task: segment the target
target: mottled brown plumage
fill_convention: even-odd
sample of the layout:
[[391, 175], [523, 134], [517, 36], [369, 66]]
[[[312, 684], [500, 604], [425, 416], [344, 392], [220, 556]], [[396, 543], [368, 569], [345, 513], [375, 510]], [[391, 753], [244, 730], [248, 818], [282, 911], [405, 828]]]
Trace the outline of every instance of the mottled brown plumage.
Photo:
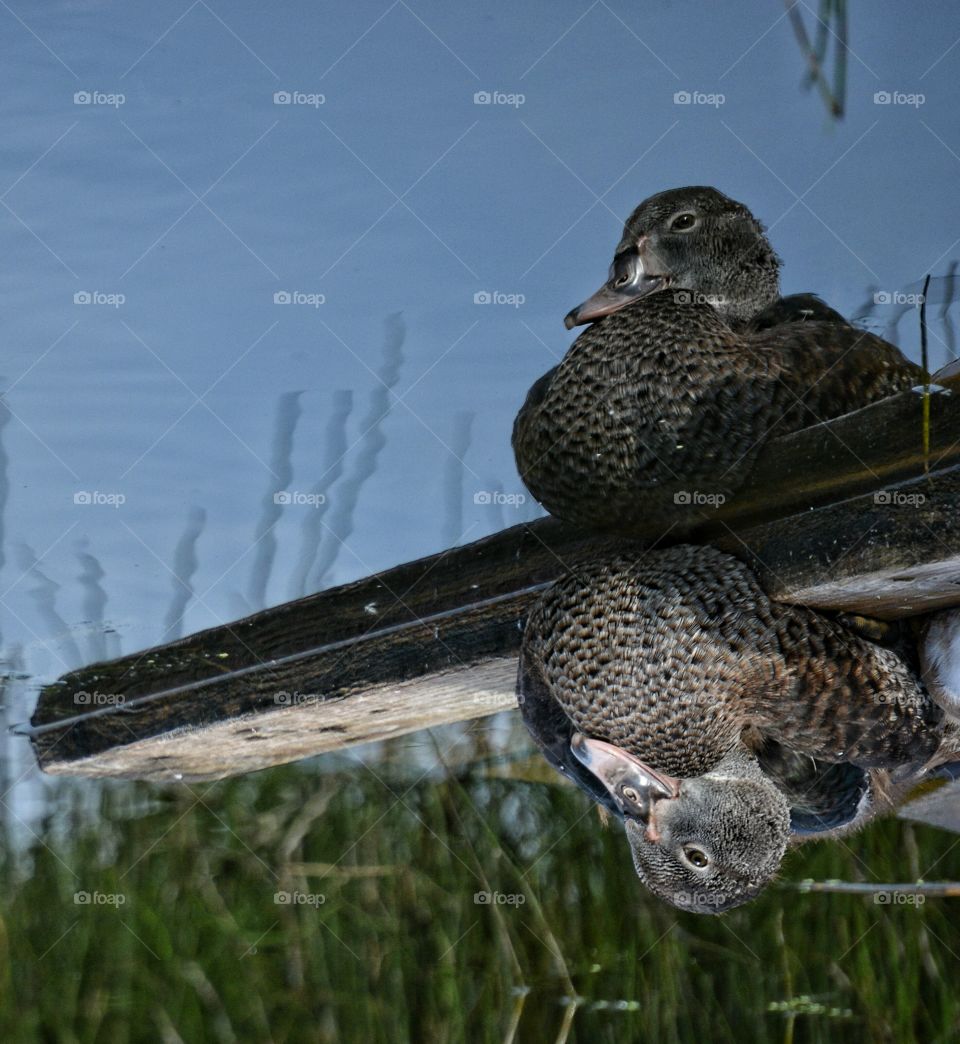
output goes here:
[[[586, 528], [628, 534], [652, 521], [679, 532], [696, 524], [742, 486], [766, 440], [845, 413], [920, 383], [923, 373], [888, 342], [850, 325], [811, 295], [779, 300], [778, 261], [760, 226], [746, 208], [710, 188], [690, 188], [659, 194], [639, 206], [627, 223], [608, 286], [572, 315], [602, 316], [580, 335], [560, 364], [535, 383], [514, 423], [513, 444], [520, 474], [533, 495], [551, 514]], [[679, 214], [696, 214], [694, 228], [674, 233], [668, 225]]]
[[[918, 778], [938, 764], [960, 757], [957, 731], [927, 692], [909, 650], [898, 651], [870, 641], [839, 618], [769, 601], [746, 564], [715, 549], [682, 545], [660, 552], [609, 550], [553, 586], [530, 613], [523, 640], [519, 695], [529, 725], [538, 702], [549, 702], [569, 723], [576, 760], [570, 774], [576, 779], [593, 754], [616, 762], [620, 751], [641, 765], [630, 784], [640, 795], [637, 816], [612, 793], [624, 817], [639, 875], [657, 895], [686, 908], [725, 909], [754, 896], [774, 876], [790, 837], [790, 811], [804, 795], [788, 794], [788, 776], [796, 776], [798, 788], [834, 786], [823, 772], [837, 764], [837, 785], [851, 786], [869, 770], [882, 770], [895, 778]], [[683, 861], [688, 844], [710, 853], [709, 877]], [[869, 794], [861, 787], [846, 818], [868, 819]], [[564, 753], [532, 729], [555, 765], [564, 770]], [[822, 764], [816, 780], [803, 781], [803, 758]], [[599, 742], [591, 753], [576, 736]], [[663, 776], [651, 790], [647, 773]], [[657, 837], [649, 837], [655, 811]], [[554, 720], [550, 736], [563, 732]]]
[[746, 564], [714, 548], [683, 545], [660, 552], [624, 551], [600, 558], [556, 583], [530, 615], [524, 640], [525, 653], [540, 665], [546, 685], [578, 729], [625, 749], [662, 771], [685, 778], [703, 774], [730, 752], [749, 726], [813, 757], [873, 767], [923, 766], [938, 749], [944, 715], [921, 686], [917, 674], [896, 651], [868, 641], [836, 619], [805, 608], [770, 602]]

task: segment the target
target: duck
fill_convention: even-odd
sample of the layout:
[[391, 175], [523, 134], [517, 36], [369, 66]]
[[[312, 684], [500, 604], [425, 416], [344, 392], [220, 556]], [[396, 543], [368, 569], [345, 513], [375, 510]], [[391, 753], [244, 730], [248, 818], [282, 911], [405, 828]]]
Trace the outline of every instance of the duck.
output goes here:
[[531, 495], [551, 514], [584, 530], [626, 536], [647, 536], [652, 524], [673, 528], [678, 537], [715, 513], [741, 488], [766, 440], [838, 416], [923, 382], [923, 372], [893, 345], [848, 323], [812, 293], [780, 297], [780, 262], [761, 225], [746, 207], [711, 187], [694, 186], [660, 192], [641, 203], [628, 218], [605, 285], [565, 317], [567, 328], [588, 324], [559, 364], [533, 383], [514, 422], [512, 442], [518, 470]]
[[[867, 638], [844, 617], [770, 601], [751, 569], [736, 557], [709, 546], [677, 544], [660, 551], [624, 544], [599, 548], [546, 591], [528, 614], [521, 645], [517, 695], [523, 722], [548, 762], [623, 823], [637, 875], [650, 892], [675, 908], [698, 913], [720, 913], [756, 898], [776, 876], [788, 847], [800, 840], [857, 830], [885, 806], [890, 787], [902, 787], [955, 767], [960, 761], [960, 720], [948, 713], [951, 700], [933, 698], [938, 686], [923, 679], [915, 647], [892, 647]], [[951, 629], [935, 627], [937, 648], [960, 650], [960, 611], [943, 618]], [[941, 679], [956, 700], [955, 679], [948, 670]]]
[[838, 312], [830, 307], [817, 295], [810, 293], [802, 293], [781, 297], [750, 318], [745, 327], [752, 333], [758, 333], [784, 324], [795, 323], [825, 322], [848, 326], [846, 319]]

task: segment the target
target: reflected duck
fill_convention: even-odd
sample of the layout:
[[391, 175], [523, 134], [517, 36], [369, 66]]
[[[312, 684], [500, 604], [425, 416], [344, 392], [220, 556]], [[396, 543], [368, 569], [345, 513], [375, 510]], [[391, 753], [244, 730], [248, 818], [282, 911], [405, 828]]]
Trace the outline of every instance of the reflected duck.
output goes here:
[[567, 316], [567, 326], [592, 323], [577, 339], [560, 364], [534, 383], [514, 423], [513, 445], [519, 472], [532, 494], [551, 514], [584, 528], [630, 535], [641, 521], [690, 528], [741, 487], [768, 435], [786, 433], [850, 411], [920, 383], [924, 375], [891, 344], [848, 323], [813, 294], [779, 297], [779, 261], [757, 220], [745, 206], [706, 186], [660, 192], [637, 207], [626, 223], [606, 285]]
[[[523, 637], [517, 695], [526, 725], [550, 763], [623, 821], [638, 877], [655, 895], [679, 908], [707, 914], [723, 911], [752, 899], [774, 878], [789, 843], [798, 837], [853, 828], [865, 823], [879, 803], [878, 780], [913, 781], [960, 757], [960, 727], [930, 696], [910, 648], [893, 649], [869, 640], [842, 618], [770, 601], [745, 563], [713, 548], [679, 545], [658, 553], [608, 548], [549, 589], [530, 613]], [[950, 623], [960, 635], [960, 613]]]

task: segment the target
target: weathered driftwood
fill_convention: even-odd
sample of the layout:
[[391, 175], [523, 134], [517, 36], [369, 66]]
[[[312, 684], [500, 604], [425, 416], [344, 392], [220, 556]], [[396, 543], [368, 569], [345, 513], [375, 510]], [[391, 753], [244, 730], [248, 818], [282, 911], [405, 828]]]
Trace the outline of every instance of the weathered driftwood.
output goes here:
[[[41, 764], [48, 772], [134, 778], [217, 778], [434, 725], [481, 716], [513, 705], [515, 662], [524, 614], [541, 590], [593, 549], [599, 541], [544, 519], [153, 649], [72, 672], [42, 692], [30, 733]], [[727, 548], [755, 565], [772, 595], [784, 600], [893, 618], [960, 601], [960, 395], [932, 395], [929, 454], [924, 452], [921, 396], [908, 392], [867, 409], [770, 442], [748, 487], [694, 536]], [[673, 534], [650, 532], [650, 539], [667, 543]]]

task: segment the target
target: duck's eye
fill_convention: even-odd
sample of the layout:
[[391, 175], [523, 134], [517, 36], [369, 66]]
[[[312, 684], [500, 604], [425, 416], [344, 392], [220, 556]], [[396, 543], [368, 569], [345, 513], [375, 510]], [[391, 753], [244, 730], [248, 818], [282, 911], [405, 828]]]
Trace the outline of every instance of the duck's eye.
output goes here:
[[678, 215], [672, 219], [669, 225], [669, 230], [679, 232], [691, 230], [696, 225], [696, 215], [692, 213], [686, 212]]
[[636, 789], [630, 786], [625, 786], [621, 788], [621, 793], [625, 800], [635, 804], [640, 804], [640, 796]]
[[688, 862], [697, 869], [702, 869], [709, 865], [709, 859], [705, 852], [700, 849], [693, 846], [688, 846], [683, 849], [683, 853]]

